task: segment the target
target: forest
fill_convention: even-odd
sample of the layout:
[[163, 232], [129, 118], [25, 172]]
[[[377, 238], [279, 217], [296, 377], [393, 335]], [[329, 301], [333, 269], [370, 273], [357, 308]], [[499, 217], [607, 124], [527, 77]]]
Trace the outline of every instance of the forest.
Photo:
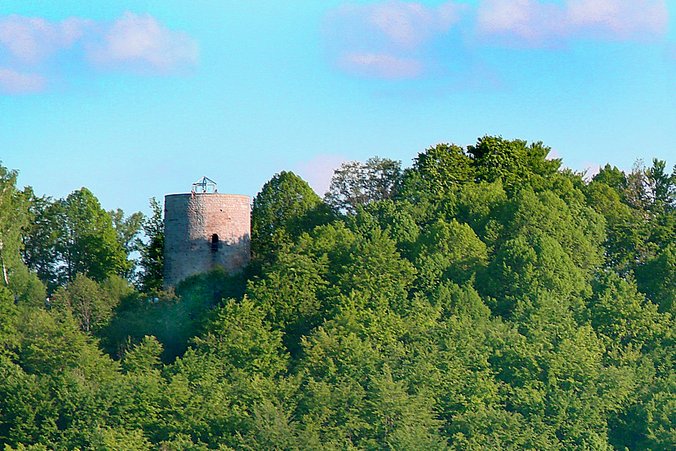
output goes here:
[[252, 261], [240, 275], [217, 270], [189, 278], [170, 290], [162, 289], [163, 220], [161, 203], [151, 198], [151, 215], [104, 210], [93, 192], [83, 187], [60, 199], [37, 195], [30, 187], [18, 188], [16, 171], [0, 166], [0, 444], [6, 450], [314, 450], [478, 450], [525, 449], [676, 450], [676, 385], [674, 333], [676, 286], [676, 169], [662, 160], [638, 161], [629, 172], [608, 164], [592, 177], [565, 168], [545, 144], [485, 135], [472, 145], [439, 144], [421, 151], [405, 169], [399, 161], [379, 157], [344, 164], [335, 171], [328, 193], [321, 198], [296, 174], [285, 171], [274, 175], [254, 198], [252, 212]]

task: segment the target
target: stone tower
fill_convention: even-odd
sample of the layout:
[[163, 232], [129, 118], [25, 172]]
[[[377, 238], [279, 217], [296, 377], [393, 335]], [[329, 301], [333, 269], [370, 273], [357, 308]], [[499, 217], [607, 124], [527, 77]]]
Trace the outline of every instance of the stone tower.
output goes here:
[[[229, 272], [239, 272], [250, 260], [250, 198], [244, 195], [220, 194], [215, 191], [215, 184], [205, 177], [195, 184], [191, 193], [165, 195], [164, 220], [165, 239], [164, 252], [164, 288], [172, 287], [187, 277], [208, 271], [218, 266], [225, 268]], [[206, 185], [208, 180], [213, 186], [213, 192], [208, 192]], [[204, 188], [199, 193], [195, 188], [196, 186]]]

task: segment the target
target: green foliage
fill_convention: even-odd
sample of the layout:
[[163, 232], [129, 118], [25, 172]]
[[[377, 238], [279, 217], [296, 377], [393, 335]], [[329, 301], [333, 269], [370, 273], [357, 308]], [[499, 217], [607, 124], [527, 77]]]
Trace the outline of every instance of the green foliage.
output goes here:
[[252, 251], [254, 258], [263, 261], [270, 261], [274, 259], [274, 254], [290, 243], [304, 231], [309, 230], [325, 221], [328, 216], [327, 208], [320, 198], [306, 182], [292, 172], [282, 171], [265, 184], [262, 189], [254, 199], [252, 213]]
[[[82, 331], [88, 333], [97, 331], [106, 325], [113, 316], [113, 311], [119, 301], [115, 294], [104, 290], [94, 281], [81, 274], [77, 274], [69, 284], [57, 290], [52, 298], [51, 305], [54, 309], [67, 312], [73, 315]], [[116, 282], [110, 282], [111, 285]]]
[[649, 298], [657, 304], [662, 312], [670, 312], [673, 317], [676, 317], [676, 245], [670, 244], [659, 252], [656, 256], [651, 258], [642, 266], [636, 269], [636, 274], [637, 282], [642, 291], [647, 294]]
[[[110, 324], [99, 333], [108, 352], [116, 356], [122, 356], [130, 343], [138, 343], [146, 336], [155, 336], [164, 348], [162, 355], [163, 361], [171, 361], [185, 352], [192, 337], [200, 333], [212, 310], [222, 299], [232, 297], [241, 297], [244, 291], [242, 275], [227, 275], [221, 267], [208, 273], [193, 276], [181, 282], [174, 291], [157, 292], [149, 294], [133, 292], [120, 297], [120, 303]], [[104, 282], [105, 288], [110, 282]]]
[[17, 346], [17, 337], [16, 330], [19, 311], [15, 305], [11, 293], [7, 288], [0, 286], [0, 319], [3, 319], [0, 322], [0, 356], [10, 352]]
[[[549, 149], [542, 144], [485, 136], [466, 149], [444, 143], [421, 152], [400, 180], [398, 163], [378, 158], [341, 167], [327, 201], [344, 215], [332, 213], [308, 185], [292, 173], [282, 172], [266, 184], [253, 205], [255, 263], [243, 274], [229, 275], [222, 270], [191, 277], [169, 292], [161, 291], [162, 219], [160, 205], [153, 201], [154, 216], [145, 222], [146, 243], [142, 250], [141, 294], [125, 280], [126, 251], [132, 250], [138, 216], [103, 212], [91, 193], [81, 189], [62, 202], [15, 190], [15, 173], [0, 170], [0, 222], [9, 284], [0, 283], [0, 442], [8, 449], [470, 449], [671, 449], [675, 447], [674, 245], [675, 247], [674, 176], [659, 159], [646, 168], [641, 162], [628, 173], [607, 165], [590, 181], [547, 158]], [[56, 291], [46, 306], [40, 276]], [[20, 252], [37, 276], [20, 262]], [[84, 274], [67, 273], [80, 265]]]
[[439, 144], [419, 154], [415, 159], [411, 170], [406, 171], [403, 182], [403, 197], [409, 196], [415, 198], [423, 194], [430, 194], [436, 197], [443, 197], [458, 185], [470, 181], [475, 176], [471, 167], [471, 161], [462, 148], [455, 145]]
[[124, 354], [122, 362], [123, 369], [129, 373], [140, 373], [149, 372], [161, 369], [161, 362], [160, 358], [163, 349], [161, 343], [153, 336], [145, 336], [142, 341]]
[[357, 208], [374, 202], [393, 198], [399, 187], [402, 175], [401, 162], [377, 157], [372, 157], [364, 163], [354, 161], [344, 163], [334, 172], [329, 189], [325, 196], [326, 203], [338, 212], [355, 213]]
[[622, 202], [620, 194], [604, 183], [594, 181], [587, 186], [586, 193], [589, 205], [596, 211], [604, 216], [607, 224], [607, 237], [604, 244], [606, 265], [623, 274], [627, 274], [633, 266], [637, 255], [645, 252], [649, 233], [639, 213], [635, 211], [629, 206]]
[[399, 255], [395, 242], [385, 233], [376, 228], [366, 236], [358, 237], [350, 248], [346, 263], [337, 275], [337, 284], [340, 290], [345, 294], [355, 293], [370, 308], [392, 309], [402, 311], [407, 307], [409, 290], [414, 279], [415, 269], [411, 263]]
[[102, 451], [143, 451], [153, 449], [152, 445], [140, 430], [128, 430], [121, 428], [106, 428], [96, 431], [92, 439], [91, 446], [93, 450]]
[[19, 445], [23, 442], [27, 444], [36, 444], [41, 437], [52, 432], [55, 427], [53, 423], [54, 407], [53, 403], [46, 395], [44, 387], [35, 375], [29, 375], [18, 365], [5, 356], [0, 355], [0, 405], [0, 442], [8, 446], [12, 444]]
[[76, 321], [69, 312], [57, 313], [48, 312], [42, 309], [28, 309], [23, 311], [19, 323], [19, 331], [20, 343], [19, 354], [21, 365], [28, 373], [57, 373], [71, 367], [76, 367], [80, 357], [87, 345], [87, 338], [80, 330]]
[[17, 172], [8, 170], [0, 165], [0, 284], [8, 286], [17, 301], [24, 303], [43, 303], [45, 298], [45, 288], [34, 273], [30, 271], [23, 261], [25, 243], [24, 234], [32, 227], [31, 200], [33, 196], [30, 187], [21, 192], [16, 189]]
[[23, 304], [28, 304], [36, 306], [43, 306], [47, 297], [47, 292], [45, 286], [35, 273], [31, 272], [27, 267], [20, 263], [11, 271], [11, 277], [9, 281], [9, 289], [13, 292], [17, 302]]
[[454, 220], [450, 222], [439, 220], [425, 229], [416, 244], [416, 253], [415, 264], [418, 271], [418, 279], [417, 286], [429, 293], [443, 281], [449, 280], [461, 284], [471, 279], [482, 268], [487, 264], [488, 259], [486, 246], [467, 224], [461, 224]]
[[113, 275], [131, 277], [133, 270], [133, 263], [126, 257], [136, 246], [136, 236], [141, 216], [139, 212], [125, 219], [122, 210], [113, 211], [115, 226], [111, 214], [102, 209], [98, 200], [88, 189], [82, 188], [73, 192], [64, 199], [55, 201], [48, 198], [38, 198], [31, 196], [31, 213], [33, 220], [31, 227], [28, 227], [23, 240], [25, 244], [24, 258], [29, 267], [35, 271], [51, 292], [73, 280], [77, 274], [83, 274], [92, 279], [99, 282]]
[[496, 299], [496, 313], [509, 314], [516, 302], [534, 299], [542, 291], [553, 293], [563, 301], [582, 297], [589, 293], [592, 276], [602, 262], [602, 251], [600, 245], [604, 235], [602, 218], [589, 208], [576, 203], [568, 204], [551, 192], [536, 194], [524, 188], [506, 204], [499, 219], [503, 228], [493, 244], [494, 256], [484, 272], [479, 277], [479, 289], [484, 294]]
[[500, 137], [485, 136], [477, 141], [476, 145], [468, 147], [468, 153], [472, 159], [472, 164], [475, 168], [477, 179], [490, 182], [501, 180], [508, 191], [512, 191], [525, 184], [529, 184], [535, 188], [544, 187], [547, 178], [551, 178], [555, 175], [561, 164], [561, 159], [546, 159], [551, 149], [539, 142], [528, 145], [526, 141], [520, 140], [514, 140], [510, 141]]
[[239, 304], [232, 300], [217, 311], [214, 318], [207, 327], [207, 333], [195, 339], [196, 353], [205, 354], [220, 361], [223, 365], [252, 374], [260, 374], [266, 376], [271, 376], [284, 371], [286, 364], [285, 358], [282, 352], [281, 333], [277, 331], [272, 331], [265, 322], [264, 312], [246, 297]]
[[63, 257], [67, 279], [72, 281], [78, 273], [84, 274], [97, 281], [101, 281], [114, 274], [123, 274], [128, 270], [130, 265], [127, 260], [125, 251], [117, 236], [110, 215], [102, 209], [96, 197], [86, 188], [82, 188], [68, 195], [60, 204], [62, 213], [63, 227], [57, 245], [57, 252]]
[[164, 258], [164, 227], [163, 214], [161, 204], [154, 198], [150, 198], [150, 206], [153, 212], [152, 216], [143, 220], [142, 227], [148, 243], [139, 244], [141, 256], [140, 264], [141, 268], [141, 273], [139, 279], [141, 290], [146, 293], [151, 293], [161, 291], [163, 284]]
[[617, 192], [622, 192], [627, 186], [627, 179], [625, 174], [616, 167], [609, 164], [607, 164], [601, 168], [597, 174], [591, 179], [595, 182], [602, 183], [612, 188]]
[[18, 191], [16, 187], [16, 183], [17, 175], [16, 171], [11, 171], [0, 165], [0, 242], [2, 243], [0, 251], [2, 258], [3, 269], [2, 280], [5, 284], [6, 273], [16, 266], [19, 261], [19, 253], [22, 247], [22, 231], [28, 226], [29, 220], [28, 206], [26, 195]]
[[136, 265], [137, 261], [129, 260], [129, 256], [135, 252], [141, 249], [142, 243], [140, 236], [142, 230], [142, 226], [145, 221], [144, 215], [140, 212], [136, 212], [127, 217], [120, 208], [108, 212], [111, 218], [117, 237], [117, 239], [124, 249], [129, 261], [128, 269], [124, 275], [127, 279], [131, 280], [135, 277]]
[[405, 201], [398, 201], [386, 200], [370, 203], [367, 207], [360, 209], [354, 220], [353, 228], [380, 228], [385, 232], [396, 242], [397, 248], [402, 255], [410, 255], [413, 250], [414, 245], [420, 233], [420, 229], [412, 214], [412, 205]]
[[22, 255], [27, 266], [36, 273], [40, 280], [44, 282], [51, 293], [63, 282], [58, 262], [57, 245], [61, 228], [60, 223], [59, 205], [50, 198], [46, 197], [36, 197], [31, 189], [27, 189], [27, 194], [29, 201], [29, 211], [31, 222], [23, 234], [23, 248]]
[[669, 344], [664, 342], [673, 322], [668, 315], [659, 313], [656, 305], [646, 301], [644, 295], [638, 291], [636, 285], [631, 281], [624, 280], [615, 274], [610, 273], [595, 281], [594, 293], [588, 302], [588, 312], [590, 323], [602, 337], [606, 337], [612, 346], [630, 346], [649, 349], [654, 349]]
[[656, 257], [660, 250], [670, 245], [676, 238], [676, 167], [670, 176], [666, 171], [666, 162], [655, 159], [651, 168], [645, 168], [640, 160], [628, 175], [618, 174], [616, 169], [611, 170], [607, 168], [589, 185], [587, 195], [593, 207], [605, 216], [609, 225], [607, 246], [609, 253], [608, 266], [624, 274], [638, 270], [648, 261]]
[[262, 307], [271, 323], [284, 331], [286, 345], [294, 353], [298, 351], [301, 336], [306, 335], [323, 320], [323, 315], [329, 310], [326, 300], [328, 283], [325, 279], [328, 268], [328, 260], [326, 256], [316, 259], [311, 256], [295, 253], [286, 253], [279, 256], [275, 263], [264, 269], [264, 278], [252, 282], [247, 291], [250, 297]]

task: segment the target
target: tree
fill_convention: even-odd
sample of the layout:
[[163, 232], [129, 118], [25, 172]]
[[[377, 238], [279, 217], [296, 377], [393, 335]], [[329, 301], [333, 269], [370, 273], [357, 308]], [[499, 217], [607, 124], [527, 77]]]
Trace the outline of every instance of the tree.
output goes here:
[[[91, 193], [81, 190], [57, 202], [14, 189], [14, 173], [0, 171], [0, 230], [9, 285], [0, 280], [0, 441], [9, 449], [567, 449], [673, 449], [675, 444], [674, 310], [676, 218], [673, 199], [674, 182], [665, 163], [655, 159], [650, 168], [639, 165], [629, 174], [607, 165], [591, 182], [547, 158], [547, 146], [486, 136], [468, 149], [442, 144], [420, 153], [394, 196], [392, 178], [362, 174], [367, 163], [344, 167], [336, 197], [348, 214], [333, 214], [305, 182], [291, 173], [276, 174], [256, 197], [253, 217], [257, 267], [233, 276], [220, 269], [186, 279], [170, 294], [138, 295], [123, 278], [110, 274], [98, 283], [91, 273], [111, 274], [99, 248], [132, 248], [133, 226], [120, 211], [103, 215]], [[145, 220], [144, 287], [151, 291], [161, 286], [162, 207], [152, 199], [153, 217]], [[22, 232], [25, 259], [42, 274], [68, 276], [67, 258], [83, 258], [90, 275], [78, 274], [57, 290], [48, 309], [19, 258]], [[119, 362], [100, 353], [101, 342]], [[384, 181], [379, 192], [366, 181]]]
[[413, 166], [413, 171], [419, 174], [422, 180], [427, 184], [427, 188], [432, 191], [441, 194], [448, 192], [449, 188], [472, 180], [473, 171], [470, 166], [471, 162], [464, 150], [460, 147], [454, 144], [439, 144], [421, 153], [415, 158]]
[[622, 201], [622, 192], [618, 192], [604, 182], [593, 180], [585, 189], [588, 205], [604, 216], [606, 224], [606, 240], [604, 241], [605, 261], [606, 266], [624, 275], [631, 271], [639, 255], [644, 254], [649, 237], [649, 232], [644, 225], [640, 214]]
[[[112, 220], [113, 226], [117, 235], [118, 242], [122, 245], [128, 258], [135, 252], [140, 250], [142, 243], [139, 236], [142, 230], [142, 226], [145, 221], [144, 215], [140, 212], [135, 212], [126, 218], [123, 210], [119, 208], [108, 212]], [[127, 279], [132, 280], [135, 275], [137, 262], [131, 259], [129, 269], [125, 275]]]
[[12, 295], [6, 287], [0, 286], [0, 357], [13, 352], [18, 344], [16, 327], [17, 325], [19, 314], [18, 310], [14, 303]]
[[140, 245], [141, 260], [140, 286], [142, 290], [147, 293], [161, 290], [163, 283], [164, 259], [164, 225], [162, 209], [160, 203], [154, 198], [150, 198], [150, 206], [153, 212], [151, 217], [144, 219], [142, 226], [147, 242]]
[[64, 282], [60, 273], [57, 249], [61, 220], [59, 204], [47, 196], [37, 197], [30, 188], [26, 189], [29, 204], [30, 224], [23, 234], [23, 258], [26, 264], [47, 286], [49, 293], [53, 291]]
[[529, 144], [523, 140], [507, 140], [501, 137], [486, 136], [479, 139], [476, 145], [468, 147], [467, 151], [471, 158], [478, 179], [490, 182], [501, 180], [508, 191], [512, 191], [524, 183], [529, 183], [536, 188], [541, 187], [546, 177], [550, 178], [559, 170], [561, 163], [561, 159], [546, 159], [551, 149], [538, 142]]
[[200, 355], [208, 355], [221, 361], [227, 368], [241, 370], [248, 374], [258, 374], [272, 376], [285, 370], [287, 357], [282, 352], [281, 332], [271, 329], [265, 320], [264, 312], [259, 308], [252, 301], [245, 297], [240, 303], [231, 300], [218, 310], [203, 336], [195, 339], [195, 352]]
[[[113, 403], [118, 392], [120, 375], [117, 363], [101, 353], [95, 341], [79, 330], [77, 323], [69, 312], [48, 311], [36, 308], [23, 310], [19, 328], [20, 346], [17, 361], [29, 377], [24, 383], [27, 389], [13, 398], [22, 398], [29, 402], [31, 417], [27, 427], [23, 423], [24, 418], [11, 418], [7, 427], [14, 438], [13, 443], [38, 444], [46, 445], [50, 449], [88, 449], [94, 431], [99, 427], [104, 427], [108, 421], [119, 422], [121, 418], [115, 418]], [[23, 440], [16, 435], [25, 431], [32, 433]], [[10, 379], [10, 383], [17, 383]]]
[[28, 191], [32, 221], [23, 238], [25, 248], [23, 255], [27, 265], [35, 271], [51, 292], [74, 278], [79, 272], [97, 281], [101, 281], [114, 274], [130, 278], [133, 265], [127, 258], [130, 252], [135, 251], [138, 226], [142, 214], [136, 213], [125, 219], [122, 210], [116, 210], [111, 214], [102, 209], [98, 200], [88, 189], [84, 188], [73, 192], [64, 199], [56, 200], [46, 197], [36, 197], [32, 191]]
[[76, 319], [81, 330], [87, 333], [91, 333], [100, 329], [109, 322], [113, 315], [113, 310], [119, 300], [115, 299], [103, 290], [96, 282], [81, 274], [77, 274], [72, 281], [65, 286], [58, 289], [55, 293], [52, 300], [52, 306], [57, 309], [71, 312]]
[[[606, 165], [602, 170], [584, 190], [588, 201], [594, 209], [605, 216], [607, 224], [607, 239], [605, 243], [607, 258], [607, 265], [625, 275], [633, 271], [637, 274], [646, 274], [645, 266], [656, 259], [658, 254], [672, 243], [676, 237], [676, 167], [670, 176], [666, 171], [666, 162], [654, 158], [652, 167], [646, 168], [640, 160], [635, 163], [631, 172], [627, 175], [615, 168]], [[647, 289], [647, 281], [643, 277], [642, 289]]]
[[103, 428], [96, 431], [91, 443], [92, 449], [99, 451], [110, 450], [141, 451], [145, 451], [153, 449], [150, 443], [141, 430], [128, 430], [124, 428]]
[[0, 164], [0, 285], [9, 286], [14, 293], [18, 295], [18, 287], [14, 286], [13, 273], [25, 270], [25, 265], [21, 258], [21, 252], [23, 248], [22, 235], [30, 223], [29, 204], [30, 190], [23, 192], [16, 189], [17, 172], [8, 169]]
[[590, 208], [575, 202], [567, 203], [551, 191], [545, 191], [537, 194], [528, 188], [523, 188], [504, 205], [498, 218], [500, 226], [493, 242], [486, 243], [493, 247], [494, 252], [485, 272], [479, 273], [477, 286], [482, 294], [495, 298], [497, 302], [497, 312], [504, 314], [509, 313], [516, 302], [532, 299], [542, 291], [554, 293], [563, 301], [569, 302], [589, 292], [592, 276], [603, 261], [601, 244], [604, 238], [603, 219]]
[[471, 166], [471, 160], [462, 148], [454, 144], [439, 144], [425, 150], [415, 158], [412, 168], [404, 172], [400, 197], [409, 200], [414, 203], [418, 203], [422, 201], [432, 201], [447, 198], [449, 194], [460, 185], [473, 180], [474, 172]]
[[68, 281], [72, 281], [79, 272], [97, 281], [101, 281], [113, 274], [124, 275], [130, 267], [125, 250], [119, 241], [110, 216], [100, 205], [98, 199], [85, 187], [70, 194], [65, 200], [60, 202], [61, 214], [61, 228], [57, 244], [57, 252], [64, 265], [63, 270]]
[[646, 182], [648, 186], [648, 194], [651, 200], [651, 209], [657, 213], [676, 209], [676, 165], [670, 175], [666, 171], [666, 161], [653, 159], [653, 165], [646, 170]]
[[[22, 367], [5, 356], [0, 352], [0, 412], [0, 443], [4, 444], [6, 450], [20, 449], [25, 450], [47, 451], [47, 446], [32, 446], [47, 437], [55, 434], [56, 426], [54, 422], [57, 408], [47, 389], [46, 384], [35, 375], [27, 373]], [[11, 445], [19, 446], [13, 449]], [[27, 447], [22, 446], [27, 443]]]
[[418, 270], [418, 288], [429, 292], [441, 282], [445, 280], [451, 280], [457, 283], [461, 284], [467, 281], [476, 274], [477, 270], [485, 266], [488, 260], [486, 245], [481, 241], [467, 224], [461, 224], [454, 220], [450, 222], [439, 220], [425, 229], [416, 245], [416, 255], [415, 264]]
[[327, 314], [326, 295], [328, 284], [324, 278], [328, 269], [328, 261], [326, 257], [317, 259], [295, 252], [286, 252], [278, 256], [277, 260], [264, 270], [264, 277], [260, 280], [251, 281], [247, 290], [248, 295], [262, 307], [270, 323], [285, 332], [284, 339], [288, 349], [293, 353], [299, 350], [301, 337], [307, 334], [322, 322]]
[[162, 351], [162, 344], [153, 336], [145, 336], [142, 341], [124, 354], [122, 362], [122, 366], [127, 373], [138, 373], [149, 372], [161, 369], [161, 362], [160, 358]]
[[252, 213], [252, 251], [254, 258], [264, 261], [272, 261], [275, 252], [284, 246], [289, 244], [304, 231], [310, 230], [315, 226], [325, 222], [328, 218], [326, 207], [319, 197], [306, 182], [292, 172], [282, 171], [265, 184], [262, 189], [254, 199]]
[[615, 166], [611, 166], [610, 164], [607, 164], [601, 168], [597, 174], [591, 180], [595, 182], [603, 183], [614, 189], [617, 193], [621, 193], [627, 188], [627, 179], [625, 174]]
[[355, 161], [343, 163], [340, 168], [335, 170], [329, 189], [325, 196], [325, 202], [336, 211], [354, 214], [358, 206], [364, 206], [372, 202], [389, 199], [395, 195], [401, 180], [401, 162], [377, 157], [371, 157], [364, 163]]
[[663, 312], [669, 312], [676, 318], [676, 244], [670, 244], [659, 252], [656, 256], [650, 259], [635, 271], [637, 283], [642, 292], [646, 293], [650, 299], [658, 305]]
[[337, 271], [337, 286], [345, 296], [354, 294], [365, 306], [376, 310], [383, 309], [390, 309], [400, 312], [408, 307], [408, 293], [414, 279], [415, 269], [411, 263], [400, 255], [396, 248], [396, 244], [388, 235], [380, 229], [374, 229], [356, 239], [349, 250], [349, 254], [346, 264]]
[[365, 403], [366, 410], [363, 414], [373, 427], [374, 442], [379, 447], [386, 446], [391, 449], [410, 449], [441, 450], [446, 449], [446, 442], [438, 432], [442, 422], [436, 418], [433, 406], [433, 401], [424, 391], [414, 394], [410, 394], [405, 380], [395, 380], [388, 365], [383, 365], [382, 374], [370, 375], [368, 387], [368, 397]]
[[22, 258], [24, 253], [26, 243], [24, 239], [26, 232], [32, 225], [31, 205], [32, 191], [29, 187], [22, 191], [17, 190], [16, 185], [17, 172], [8, 170], [0, 164], [0, 285], [9, 288], [15, 302], [38, 304], [43, 303], [45, 298], [45, 288], [36, 275], [26, 265]]

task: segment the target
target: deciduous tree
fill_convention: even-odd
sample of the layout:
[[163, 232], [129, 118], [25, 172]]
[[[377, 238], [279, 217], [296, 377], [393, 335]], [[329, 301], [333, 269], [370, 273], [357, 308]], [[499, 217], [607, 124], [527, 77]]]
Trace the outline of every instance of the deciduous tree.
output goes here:
[[282, 171], [265, 184], [262, 189], [254, 199], [252, 213], [252, 251], [254, 258], [264, 261], [271, 261], [276, 251], [289, 244], [303, 231], [310, 230], [327, 219], [326, 207], [320, 198], [304, 180], [291, 172]]
[[334, 173], [329, 189], [325, 196], [325, 202], [338, 212], [355, 213], [358, 206], [364, 206], [372, 202], [389, 199], [395, 195], [401, 181], [401, 162], [377, 157], [371, 157], [364, 163], [356, 161], [343, 163]]
[[163, 283], [164, 259], [164, 226], [163, 213], [161, 205], [155, 198], [150, 198], [150, 205], [152, 212], [152, 216], [143, 220], [142, 225], [143, 230], [146, 239], [146, 243], [140, 243], [141, 261], [140, 259], [141, 272], [139, 276], [141, 290], [147, 293], [161, 290]]

